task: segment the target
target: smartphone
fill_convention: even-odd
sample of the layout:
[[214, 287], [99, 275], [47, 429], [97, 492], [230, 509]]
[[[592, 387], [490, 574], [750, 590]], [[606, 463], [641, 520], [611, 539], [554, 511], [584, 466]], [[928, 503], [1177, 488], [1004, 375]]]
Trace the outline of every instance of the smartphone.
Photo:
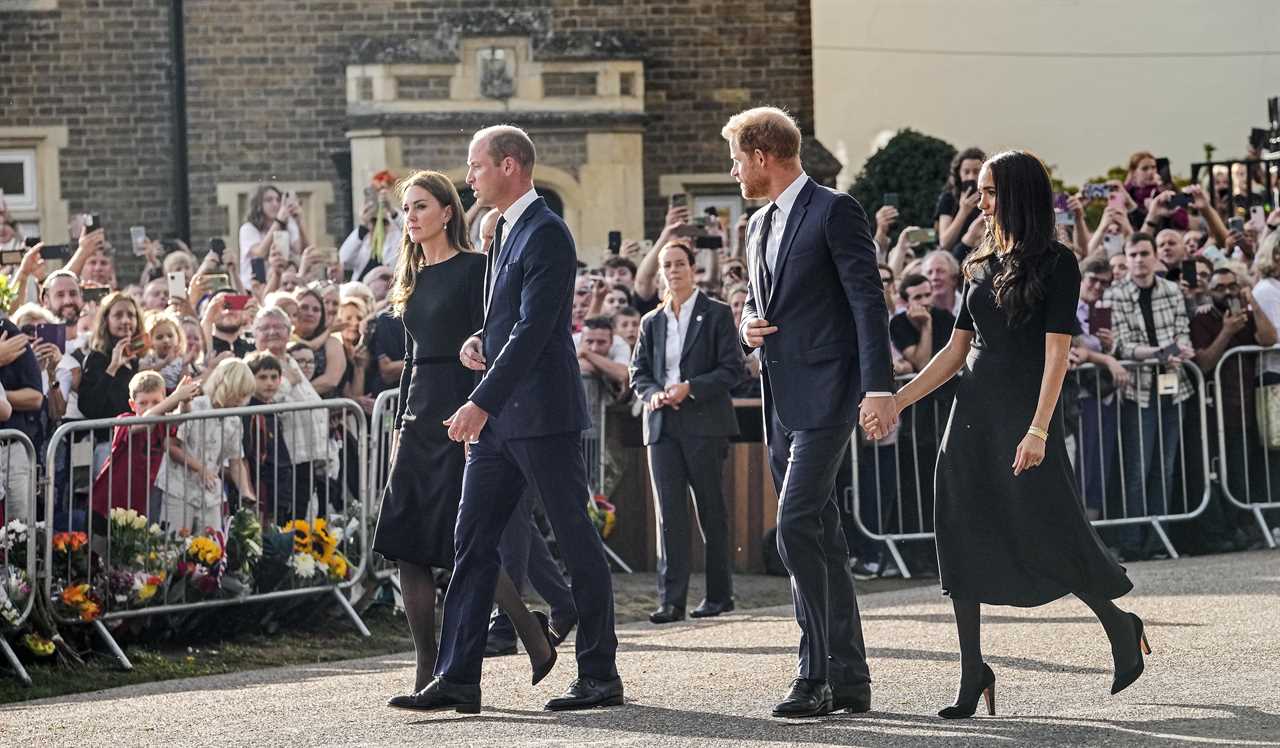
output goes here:
[[24, 246], [28, 248], [33, 248], [41, 242], [41, 237], [37, 236], [28, 236], [24, 238]]
[[909, 242], [920, 244], [921, 243], [936, 243], [937, 239], [936, 231], [933, 229], [918, 228], [908, 231], [905, 238]]
[[1103, 243], [1107, 256], [1110, 257], [1122, 253], [1124, 246], [1124, 237], [1119, 234], [1113, 234], [1104, 236]]
[[104, 229], [99, 214], [85, 214], [83, 231], [86, 233], [102, 229]]
[[1125, 193], [1121, 190], [1117, 190], [1108, 194], [1108, 208], [1114, 208], [1126, 212], [1127, 205]]
[[675, 193], [670, 196], [669, 208], [689, 208], [689, 197], [687, 193]]
[[961, 182], [960, 187], [960, 194], [964, 195], [970, 192], [977, 190], [977, 184], [976, 180], [966, 180]]
[[1161, 362], [1166, 362], [1172, 357], [1180, 353], [1179, 347], [1176, 341], [1174, 341], [1161, 348], [1157, 351], [1156, 356]]
[[1089, 328], [1091, 333], [1095, 334], [1100, 330], [1112, 328], [1112, 310], [1110, 306], [1104, 306], [1096, 304], [1089, 308], [1088, 319]]
[[694, 238], [694, 248], [700, 250], [706, 249], [717, 250], [723, 248], [723, 238], [718, 235], [700, 235]]
[[1060, 210], [1055, 210], [1055, 224], [1059, 226], [1074, 226], [1074, 215], [1068, 211]]
[[1241, 313], [1243, 308], [1240, 299], [1237, 297], [1233, 297], [1228, 300], [1229, 311], [1233, 314], [1237, 315]]
[[90, 287], [82, 289], [82, 297], [85, 303], [100, 303], [110, 293], [110, 289], [105, 287]]
[[253, 277], [257, 282], [266, 284], [267, 280], [267, 268], [265, 258], [253, 257], [250, 260], [251, 273]]
[[1187, 282], [1188, 286], [1195, 289], [1198, 285], [1197, 264], [1195, 260], [1184, 260], [1181, 264], [1181, 275], [1183, 280]]
[[1192, 199], [1190, 195], [1180, 193], [1174, 195], [1168, 202], [1169, 207], [1173, 209], [1189, 207], [1192, 203]]
[[1181, 266], [1175, 266], [1164, 271], [1163, 277], [1167, 280], [1176, 283], [1182, 280], [1182, 273], [1183, 271]]
[[139, 333], [130, 339], [128, 349], [132, 355], [139, 356], [149, 348], [150, 344], [149, 340], [145, 333]]
[[25, 250], [5, 250], [0, 252], [0, 265], [20, 265], [25, 254]]
[[1101, 183], [1087, 183], [1082, 186], [1081, 193], [1082, 198], [1086, 200], [1108, 199], [1111, 190], [1108, 185]]
[[251, 298], [251, 296], [246, 294], [228, 294], [224, 296], [226, 309], [230, 311], [236, 311], [243, 310]]
[[215, 293], [220, 290], [232, 288], [228, 274], [223, 273], [209, 274], [206, 281], [206, 288], [209, 293]]
[[180, 271], [175, 271], [167, 274], [168, 295], [170, 299], [187, 299], [187, 285], [184, 272]]
[[1264, 147], [1268, 139], [1269, 134], [1267, 130], [1262, 128], [1252, 128], [1249, 137], [1249, 143], [1252, 148], [1261, 151]]
[[61, 351], [65, 352], [67, 335], [66, 334], [66, 325], [61, 323], [41, 323], [34, 325], [34, 337], [43, 342], [52, 344], [58, 347]]
[[1261, 228], [1265, 229], [1266, 223], [1266, 212], [1264, 207], [1260, 205], [1251, 206], [1249, 210], [1250, 214], [1250, 222], [1254, 223]]
[[221, 261], [226, 248], [224, 240], [216, 237], [209, 240], [209, 251], [216, 255], [219, 259]]
[[141, 256], [145, 254], [145, 246], [147, 238], [145, 226], [130, 226], [130, 233], [133, 252], [136, 256]]
[[1221, 249], [1211, 244], [1202, 248], [1200, 252], [1201, 256], [1207, 258], [1216, 267], [1222, 263], [1225, 263], [1228, 259]]
[[1244, 218], [1236, 216], [1228, 219], [1227, 226], [1229, 231], [1238, 231], [1243, 232], [1244, 226]]
[[899, 197], [897, 193], [884, 193], [882, 199], [882, 205], [886, 207], [892, 207], [897, 208], [899, 204]]
[[608, 249], [610, 253], [615, 255], [619, 254], [622, 242], [622, 236], [621, 232], [617, 230], [613, 230], [608, 233]]
[[46, 269], [51, 272], [61, 269], [70, 258], [71, 255], [69, 245], [51, 245], [42, 247], [40, 254], [45, 263]]
[[371, 186], [366, 186], [363, 191], [364, 201], [367, 204], [374, 204], [376, 199], [376, 190]]
[[1160, 157], [1156, 159], [1156, 167], [1162, 186], [1172, 186], [1174, 182], [1171, 174], [1169, 158]]
[[290, 236], [288, 231], [277, 230], [273, 232], [273, 250], [280, 254], [287, 264], [289, 257]]

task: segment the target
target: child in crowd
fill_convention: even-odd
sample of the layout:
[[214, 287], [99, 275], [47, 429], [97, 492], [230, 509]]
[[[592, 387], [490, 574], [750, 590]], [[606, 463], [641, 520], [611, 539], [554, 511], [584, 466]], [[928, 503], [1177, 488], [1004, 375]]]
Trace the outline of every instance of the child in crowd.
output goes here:
[[145, 329], [151, 341], [151, 352], [144, 356], [139, 364], [143, 370], [153, 370], [159, 372], [164, 379], [166, 388], [171, 391], [176, 387], [184, 374], [188, 371], [185, 359], [186, 341], [182, 326], [177, 317], [170, 312], [152, 312], [145, 314]]
[[[161, 515], [170, 529], [186, 528], [198, 533], [207, 528], [222, 529], [224, 493], [220, 471], [226, 465], [226, 476], [237, 488], [242, 503], [256, 503], [257, 499], [243, 460], [243, 431], [240, 419], [235, 417], [215, 417], [186, 421], [179, 426], [176, 438], [171, 440], [155, 482], [162, 496]], [[219, 409], [244, 407], [257, 389], [252, 371], [242, 360], [230, 358], [221, 362], [204, 380], [203, 394], [190, 402], [190, 413], [197, 414]]]
[[314, 350], [302, 342], [296, 341], [289, 345], [287, 351], [290, 357], [296, 362], [304, 377], [309, 381], [315, 377], [316, 371], [316, 359]]
[[[292, 519], [306, 516], [306, 506], [294, 507], [293, 465], [287, 445], [280, 432], [281, 419], [272, 413], [242, 417], [244, 429], [244, 452], [250, 463], [250, 480], [254, 485], [264, 517], [278, 526]], [[279, 359], [266, 350], [247, 355], [245, 362], [254, 374], [256, 390], [249, 405], [267, 405], [275, 402], [282, 383], [283, 367]]]
[[[133, 509], [148, 516], [154, 516], [156, 509], [149, 500], [156, 476], [165, 452], [166, 437], [174, 435], [175, 428], [162, 424], [115, 426], [109, 456], [91, 486], [91, 504], [94, 514], [104, 521], [111, 508]], [[199, 390], [199, 385], [187, 378], [178, 383], [171, 394], [166, 397], [166, 383], [156, 371], [141, 371], [129, 381], [129, 402], [132, 412], [120, 417], [165, 415], [190, 400]]]

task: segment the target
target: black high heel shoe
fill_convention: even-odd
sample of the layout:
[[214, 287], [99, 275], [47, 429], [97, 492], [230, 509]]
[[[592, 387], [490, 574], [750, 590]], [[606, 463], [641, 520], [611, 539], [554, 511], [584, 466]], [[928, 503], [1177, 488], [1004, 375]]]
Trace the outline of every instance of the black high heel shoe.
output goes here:
[[972, 694], [971, 698], [965, 694], [961, 694], [956, 703], [939, 711], [938, 716], [947, 719], [971, 718], [976, 711], [980, 695], [985, 698], [988, 714], [994, 717], [995, 713], [995, 676], [989, 666], [984, 663], [983, 668], [983, 677], [978, 687]]
[[557, 661], [557, 654], [547, 615], [540, 611], [534, 611], [534, 615], [538, 618], [542, 632], [548, 644], [550, 651], [550, 656], [541, 664], [532, 664], [532, 685], [536, 685], [550, 673]]
[[1144, 631], [1144, 625], [1142, 619], [1134, 613], [1128, 613], [1135, 624], [1137, 644], [1139, 651], [1137, 665], [1122, 673], [1116, 672], [1110, 694], [1115, 695], [1134, 683], [1144, 672], [1145, 665], [1143, 655], [1151, 655], [1151, 649]]

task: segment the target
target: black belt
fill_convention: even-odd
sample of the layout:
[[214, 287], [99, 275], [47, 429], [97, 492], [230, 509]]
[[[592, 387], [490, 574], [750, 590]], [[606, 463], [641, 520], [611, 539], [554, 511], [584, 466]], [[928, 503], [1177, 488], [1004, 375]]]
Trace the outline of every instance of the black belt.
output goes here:
[[414, 365], [425, 365], [449, 363], [455, 363], [459, 362], [458, 356], [449, 356], [430, 356], [418, 357], [412, 360]]

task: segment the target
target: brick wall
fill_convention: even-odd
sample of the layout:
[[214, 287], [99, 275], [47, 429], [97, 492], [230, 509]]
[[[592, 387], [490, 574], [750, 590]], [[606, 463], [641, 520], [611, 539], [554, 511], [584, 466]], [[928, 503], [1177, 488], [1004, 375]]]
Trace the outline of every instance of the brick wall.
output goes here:
[[[119, 255], [130, 255], [129, 225], [143, 224], [156, 234], [174, 229], [170, 203], [171, 183], [170, 97], [168, 87], [169, 46], [167, 4], [162, 0], [61, 0], [57, 11], [0, 13], [0, 127], [36, 127], [58, 125], [68, 127], [68, 145], [61, 153], [61, 189], [71, 213], [98, 212]], [[65, 241], [65, 235], [52, 234], [45, 239]]]
[[[659, 228], [666, 207], [656, 191], [660, 174], [728, 170], [727, 149], [717, 133], [728, 116], [747, 106], [765, 102], [785, 106], [797, 114], [806, 133], [812, 131], [812, 63], [809, 0], [453, 0], [410, 3], [403, 0], [314, 0], [292, 4], [228, 0], [185, 3], [192, 236], [201, 246], [207, 236], [235, 233], [215, 201], [216, 183], [234, 181], [329, 181], [335, 184], [335, 203], [329, 207], [328, 233], [341, 237], [351, 220], [331, 154], [345, 150], [345, 69], [357, 40], [371, 38], [436, 39], [448, 23], [498, 9], [536, 32], [628, 33], [646, 50], [646, 106], [650, 117], [645, 136], [646, 224], [651, 233]], [[0, 12], [0, 92], [6, 125], [66, 124], [72, 139], [63, 156], [63, 190], [72, 210], [99, 209], [117, 247], [128, 246], [127, 226], [139, 220], [152, 228], [170, 229], [167, 64], [167, 3], [157, 0], [62, 0], [57, 12]], [[560, 145], [539, 142], [548, 160]]]

